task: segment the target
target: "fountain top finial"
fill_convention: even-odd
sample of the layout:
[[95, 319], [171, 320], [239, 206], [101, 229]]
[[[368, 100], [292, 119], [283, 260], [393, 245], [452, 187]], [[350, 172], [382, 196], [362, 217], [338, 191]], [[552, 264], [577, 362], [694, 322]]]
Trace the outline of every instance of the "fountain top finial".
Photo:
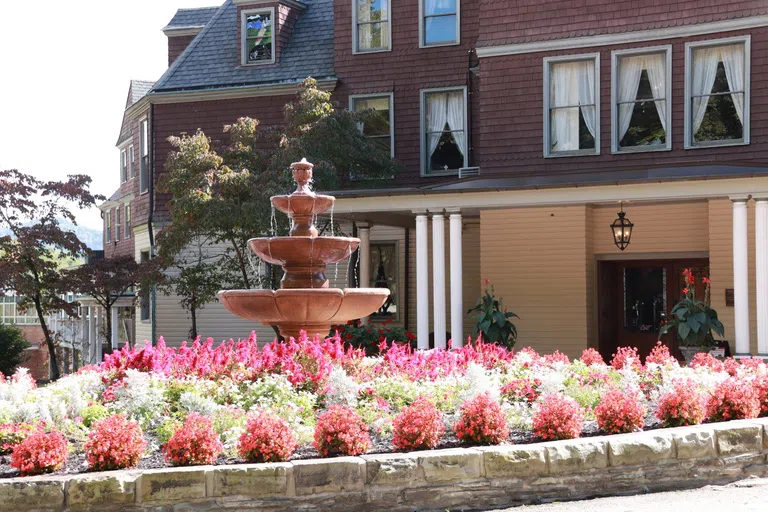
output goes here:
[[301, 162], [295, 162], [291, 164], [292, 172], [294, 180], [297, 184], [297, 189], [294, 193], [305, 194], [312, 194], [308, 184], [311, 180], [313, 176], [313, 169], [314, 165], [306, 160], [306, 158], [302, 158]]

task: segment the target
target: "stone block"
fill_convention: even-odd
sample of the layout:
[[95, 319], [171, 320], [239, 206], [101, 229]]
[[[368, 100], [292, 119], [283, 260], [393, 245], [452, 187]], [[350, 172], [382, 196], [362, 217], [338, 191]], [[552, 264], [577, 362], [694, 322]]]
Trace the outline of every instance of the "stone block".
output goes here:
[[674, 458], [674, 443], [671, 435], [662, 431], [656, 431], [621, 435], [611, 436], [608, 442], [609, 446], [610, 462], [611, 466], [622, 466], [643, 465]]
[[139, 480], [138, 493], [141, 503], [161, 502], [182, 501], [206, 497], [206, 472], [211, 471], [211, 467], [175, 467], [144, 471]]
[[126, 471], [115, 471], [115, 472], [80, 475], [71, 478], [66, 485], [67, 502], [70, 508], [89, 510], [102, 507], [110, 508], [114, 505], [133, 504], [136, 498], [136, 482], [139, 477], [139, 473]]
[[316, 460], [303, 460], [293, 462], [293, 471], [297, 496], [344, 491], [361, 491], [364, 487], [366, 479], [366, 461], [358, 457], [341, 457], [332, 459]]
[[424, 481], [418, 469], [417, 458], [402, 454], [378, 454], [374, 455], [366, 455], [362, 457], [366, 462], [366, 484], [378, 486], [394, 486], [407, 487]]
[[768, 417], [759, 418], [752, 420], [748, 420], [752, 423], [758, 424], [762, 425], [763, 429], [763, 436], [762, 434], [763, 442], [763, 449], [768, 451]]
[[559, 474], [574, 473], [592, 469], [602, 469], [608, 467], [608, 449], [607, 442], [603, 440], [577, 439], [573, 440], [550, 442], [542, 444], [547, 453], [550, 474]]
[[717, 449], [720, 456], [724, 456], [747, 453], [758, 453], [762, 451], [763, 447], [763, 426], [757, 423], [756, 422], [730, 422], [713, 425], [716, 436]]
[[702, 427], [692, 426], [673, 429], [670, 432], [674, 440], [678, 459], [690, 459], [711, 458], [717, 456], [717, 451], [715, 443], [715, 432], [709, 427]]
[[524, 445], [522, 446], [504, 446], [482, 447], [477, 448], [483, 455], [483, 460], [486, 478], [490, 479], [497, 478], [525, 478], [540, 475], [544, 475], [548, 472], [545, 449], [536, 445]]
[[408, 455], [415, 457], [427, 483], [452, 482], [460, 482], [480, 478], [482, 474], [482, 453], [473, 449], [454, 448], [441, 450], [417, 452]]
[[289, 495], [290, 481], [293, 475], [293, 465], [289, 463], [270, 463], [268, 464], [255, 464], [215, 467], [213, 471], [213, 485], [212, 496], [216, 497], [231, 496], [261, 497], [285, 497]]
[[64, 479], [53, 479], [47, 480], [40, 477], [25, 477], [6, 480], [0, 480], [0, 510], [32, 511], [37, 510], [64, 510]]

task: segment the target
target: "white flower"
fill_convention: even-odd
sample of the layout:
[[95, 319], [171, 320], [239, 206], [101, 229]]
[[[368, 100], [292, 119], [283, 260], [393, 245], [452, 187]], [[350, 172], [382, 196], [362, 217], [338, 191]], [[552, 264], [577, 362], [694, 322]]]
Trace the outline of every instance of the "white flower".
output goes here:
[[180, 395], [179, 402], [180, 407], [189, 412], [194, 412], [205, 416], [209, 416], [216, 412], [220, 407], [216, 402], [211, 399], [194, 392], [186, 391]]
[[338, 404], [353, 407], [357, 405], [360, 386], [354, 379], [350, 377], [342, 367], [334, 365], [330, 374], [328, 384], [328, 392], [326, 395], [326, 403], [329, 405]]

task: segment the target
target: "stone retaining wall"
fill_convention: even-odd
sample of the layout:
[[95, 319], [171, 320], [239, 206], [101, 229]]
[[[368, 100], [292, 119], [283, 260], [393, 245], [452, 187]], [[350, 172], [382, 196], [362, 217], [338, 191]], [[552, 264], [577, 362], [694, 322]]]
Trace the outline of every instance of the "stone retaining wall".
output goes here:
[[0, 509], [17, 512], [45, 510], [180, 511], [257, 510], [261, 511], [308, 510], [360, 511], [369, 510], [473, 510], [550, 501], [688, 488], [731, 482], [752, 475], [768, 475], [768, 418], [638, 433], [535, 444], [452, 449], [396, 454], [371, 455], [283, 463], [119, 471], [68, 476], [47, 476], [0, 480]]

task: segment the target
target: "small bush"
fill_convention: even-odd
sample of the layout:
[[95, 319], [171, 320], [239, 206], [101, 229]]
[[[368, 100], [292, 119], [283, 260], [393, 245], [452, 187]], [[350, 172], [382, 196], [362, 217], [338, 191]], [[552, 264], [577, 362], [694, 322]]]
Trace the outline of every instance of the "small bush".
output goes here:
[[646, 359], [646, 363], [654, 363], [662, 366], [671, 363], [675, 363], [678, 361], [671, 354], [667, 346], [662, 344], [659, 340], [656, 344]]
[[613, 434], [622, 433], [627, 433], [643, 429], [646, 410], [636, 397], [619, 389], [614, 388], [608, 391], [603, 397], [595, 408], [594, 412], [597, 421], [598, 427], [607, 433]]
[[102, 405], [98, 404], [93, 404], [84, 408], [81, 412], [81, 416], [83, 425], [88, 428], [92, 428], [95, 423], [100, 420], [110, 416], [110, 411]]
[[182, 422], [174, 417], [170, 417], [165, 419], [155, 428], [154, 433], [160, 446], [167, 444], [175, 431], [180, 428], [183, 424]]
[[321, 456], [338, 455], [359, 455], [364, 453], [369, 449], [371, 444], [367, 426], [360, 416], [351, 409], [341, 405], [332, 405], [329, 409], [318, 417], [314, 435], [314, 445]]
[[23, 441], [32, 433], [39, 429], [39, 427], [33, 424], [27, 423], [12, 423], [0, 425], [0, 455], [8, 454], [12, 452], [15, 446], [19, 445]]
[[423, 397], [419, 397], [413, 404], [403, 409], [393, 420], [393, 445], [400, 450], [432, 449], [436, 447], [445, 430], [441, 414], [435, 405]]
[[730, 377], [716, 386], [707, 401], [706, 408], [708, 418], [713, 421], [725, 421], [737, 419], [747, 419], [759, 417], [760, 411], [760, 404], [758, 392], [751, 384], [734, 377]]
[[333, 326], [332, 331], [338, 331], [340, 338], [346, 343], [355, 348], [364, 349], [367, 356], [374, 356], [380, 354], [380, 348], [388, 343], [406, 344], [416, 349], [416, 339], [415, 335], [400, 327], [391, 326], [392, 319], [388, 319], [381, 323], [371, 323], [368, 325], [362, 325], [359, 320], [342, 325]]
[[9, 376], [13, 374], [18, 366], [25, 360], [25, 356], [24, 351], [31, 346], [26, 340], [21, 329], [13, 325], [0, 323], [0, 373]]
[[641, 368], [641, 362], [636, 347], [619, 347], [611, 360], [611, 365], [615, 370], [620, 370], [629, 365], [630, 366], [635, 369]]
[[691, 381], [681, 381], [674, 384], [673, 391], [662, 396], [659, 401], [655, 414], [662, 423], [664, 427], [674, 427], [700, 424], [703, 420], [705, 416], [704, 400], [695, 383]]
[[577, 438], [581, 434], [584, 411], [574, 399], [563, 395], [551, 394], [544, 397], [537, 405], [533, 418], [533, 433], [543, 440], [556, 440]]
[[692, 360], [688, 365], [689, 367], [694, 368], [704, 367], [716, 372], [724, 371], [724, 363], [707, 352], [701, 352], [695, 354]]
[[596, 350], [592, 348], [588, 348], [583, 350], [580, 359], [584, 364], [588, 366], [593, 364], [604, 365], [605, 362], [600, 353]]
[[531, 403], [537, 400], [540, 395], [539, 387], [541, 386], [541, 380], [537, 378], [522, 378], [513, 380], [503, 386], [500, 390], [503, 398], [511, 402], [527, 402]]
[[112, 470], [131, 467], [137, 465], [147, 446], [140, 427], [136, 421], [129, 420], [123, 415], [118, 414], [100, 420], [95, 423], [84, 446], [87, 460], [90, 469], [96, 471]]
[[214, 464], [218, 455], [222, 452], [223, 447], [210, 419], [192, 412], [186, 419], [183, 425], [176, 429], [163, 449], [166, 460], [173, 465], [180, 466]]
[[238, 446], [238, 452], [242, 458], [251, 463], [276, 462], [287, 461], [298, 447], [296, 439], [288, 424], [282, 419], [264, 411], [260, 411], [248, 420], [245, 432], [239, 437]]
[[35, 432], [29, 435], [19, 444], [13, 450], [11, 457], [11, 466], [19, 469], [22, 476], [35, 475], [52, 472], [64, 466], [68, 456], [68, 440], [58, 431], [50, 432]]
[[498, 444], [506, 440], [509, 434], [506, 418], [499, 403], [491, 398], [490, 394], [486, 392], [475, 397], [464, 403], [461, 409], [461, 416], [455, 427], [455, 431], [459, 440], [465, 443], [486, 445], [491, 444]]
[[768, 416], [768, 374], [762, 374], [757, 377], [754, 383], [755, 389], [757, 393], [760, 406], [760, 416], [763, 417]]

